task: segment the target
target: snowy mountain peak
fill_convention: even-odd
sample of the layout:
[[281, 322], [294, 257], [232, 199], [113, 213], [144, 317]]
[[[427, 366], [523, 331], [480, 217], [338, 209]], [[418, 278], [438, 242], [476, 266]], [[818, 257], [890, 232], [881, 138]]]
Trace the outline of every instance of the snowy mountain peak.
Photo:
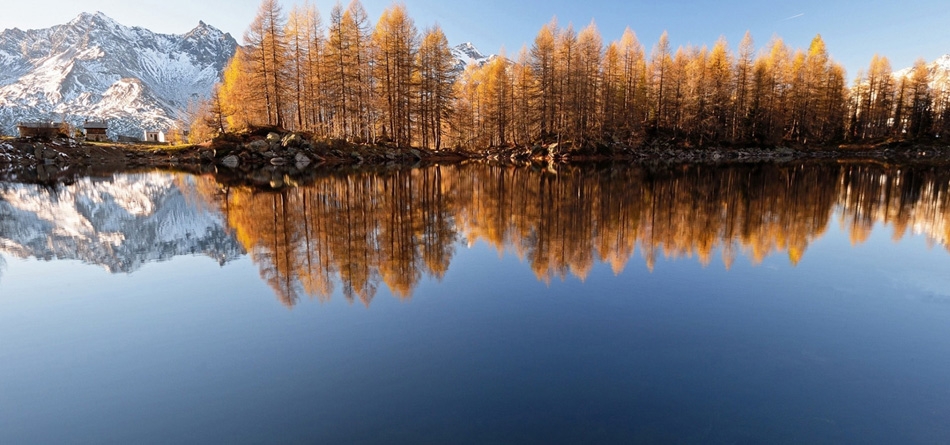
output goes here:
[[455, 62], [453, 71], [460, 74], [468, 65], [473, 64], [479, 66], [483, 65], [491, 60], [495, 57], [494, 55], [488, 56], [483, 55], [471, 42], [465, 42], [452, 48], [452, 52]]
[[[950, 85], [950, 53], [940, 57], [933, 62], [926, 65], [930, 75], [930, 88], [937, 90], [942, 90]], [[895, 79], [907, 78], [913, 75], [913, 67], [907, 67], [892, 74]]]
[[189, 104], [207, 97], [237, 47], [237, 42], [229, 35], [200, 21], [195, 29], [183, 35], [158, 34], [142, 28], [124, 26], [101, 12], [81, 14], [68, 23], [46, 29], [25, 31], [11, 30], [0, 32], [0, 76], [0, 131], [13, 135], [15, 122], [34, 120], [66, 120], [76, 125], [88, 120], [109, 122], [111, 136], [141, 134], [142, 129], [169, 129], [177, 119], [183, 117]]
[[470, 42], [466, 42], [456, 46], [457, 50], [471, 58], [476, 59], [482, 59], [486, 57]]

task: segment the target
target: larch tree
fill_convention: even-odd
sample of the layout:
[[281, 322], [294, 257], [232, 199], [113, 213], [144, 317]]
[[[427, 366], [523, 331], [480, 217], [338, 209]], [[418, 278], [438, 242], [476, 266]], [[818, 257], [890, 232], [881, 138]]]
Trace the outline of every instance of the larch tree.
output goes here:
[[248, 49], [253, 88], [262, 94], [267, 117], [267, 124], [282, 127], [284, 123], [283, 115], [286, 104], [287, 43], [284, 31], [286, 19], [278, 0], [262, 0], [257, 13], [244, 37], [245, 45]]
[[541, 138], [549, 136], [554, 132], [558, 91], [558, 84], [555, 79], [555, 61], [556, 39], [559, 32], [556, 17], [540, 29], [534, 41], [530, 54], [530, 63], [536, 79], [538, 95], [538, 109]]
[[750, 120], [750, 91], [752, 84], [754, 64], [754, 44], [751, 33], [747, 31], [739, 45], [739, 50], [736, 56], [734, 74], [735, 95], [733, 103], [731, 137], [733, 143], [747, 136]]
[[603, 54], [603, 40], [594, 22], [593, 21], [579, 33], [577, 39], [577, 100], [576, 137], [580, 138], [581, 146], [589, 139], [597, 139], [601, 136], [596, 131], [602, 129], [601, 123], [602, 118], [600, 104], [601, 71]]
[[708, 95], [710, 108], [705, 132], [708, 138], [714, 141], [720, 141], [728, 139], [731, 121], [734, 117], [732, 101], [734, 96], [733, 73], [733, 58], [729, 51], [725, 38], [721, 37], [710, 52], [707, 64], [709, 91]]
[[420, 130], [423, 147], [441, 150], [442, 143], [443, 126], [450, 116], [452, 109], [453, 88], [454, 78], [452, 72], [454, 65], [454, 59], [446, 37], [439, 25], [426, 30], [422, 38], [417, 57], [417, 65], [419, 70]]
[[930, 71], [926, 63], [923, 59], [918, 59], [913, 67], [909, 77], [910, 88], [908, 106], [909, 104], [909, 124], [907, 130], [907, 136], [911, 138], [919, 138], [930, 133], [934, 120], [933, 109], [933, 97], [930, 86], [931, 82], [931, 76]]
[[381, 131], [386, 134], [399, 146], [410, 146], [413, 142], [412, 135], [415, 89], [413, 78], [416, 73], [416, 60], [419, 44], [418, 32], [412, 20], [407, 14], [404, 5], [394, 4], [383, 12], [372, 35], [375, 76], [377, 80], [379, 105], [386, 123]]
[[616, 137], [623, 122], [634, 117], [620, 114], [623, 104], [623, 84], [622, 79], [623, 69], [620, 50], [617, 42], [612, 42], [606, 46], [602, 63], [600, 100], [601, 108], [599, 112], [601, 117], [599, 133], [604, 136]]
[[523, 47], [519, 54], [517, 61], [511, 66], [513, 83], [512, 118], [512, 131], [514, 142], [518, 144], [528, 144], [540, 136], [540, 116], [537, 104], [538, 93], [537, 88], [537, 80], [530, 62], [530, 56], [527, 47]]
[[371, 104], [373, 84], [370, 69], [370, 34], [366, 12], [359, 0], [354, 0], [344, 9], [338, 2], [331, 11], [328, 39], [324, 54], [328, 99], [332, 103], [331, 120], [331, 136], [348, 140], [371, 140], [373, 133], [370, 122], [373, 114]]
[[259, 117], [254, 115], [256, 101], [252, 100], [253, 95], [251, 91], [252, 86], [249, 82], [251, 78], [247, 64], [248, 57], [244, 49], [239, 48], [223, 72], [219, 96], [224, 108], [234, 111], [228, 115], [226, 119], [228, 131], [239, 131], [248, 127], [255, 118]]
[[649, 113], [648, 97], [647, 66], [644, 50], [636, 35], [631, 29], [627, 28], [621, 37], [618, 48], [622, 70], [620, 80], [620, 90], [621, 98], [618, 113], [625, 118], [621, 127], [623, 139], [634, 140], [639, 137]]
[[654, 130], [659, 130], [661, 125], [665, 125], [667, 111], [666, 111], [668, 91], [668, 78], [670, 66], [672, 62], [668, 33], [664, 31], [654, 48], [651, 57], [650, 66], [653, 104], [652, 106], [653, 110]]
[[512, 108], [511, 104], [512, 82], [509, 76], [508, 62], [506, 57], [502, 54], [488, 62], [482, 69], [485, 81], [481, 83], [483, 101], [486, 110], [485, 117], [485, 123], [487, 127], [489, 146], [498, 147], [507, 145], [509, 141], [508, 135], [509, 113]]
[[304, 63], [306, 76], [304, 80], [305, 90], [304, 99], [307, 106], [304, 118], [306, 123], [305, 127], [319, 135], [324, 136], [330, 134], [326, 124], [328, 112], [324, 66], [321, 62], [326, 44], [321, 14], [314, 4], [305, 3], [303, 10], [305, 16], [303, 37], [307, 44], [306, 57]]
[[573, 138], [576, 134], [576, 125], [579, 112], [579, 85], [581, 76], [579, 67], [577, 43], [577, 35], [571, 23], [566, 28], [560, 31], [556, 40], [555, 63], [555, 76], [557, 113], [555, 130], [559, 144], [563, 138]]
[[287, 37], [288, 43], [288, 59], [287, 68], [289, 92], [292, 96], [292, 105], [288, 108], [293, 112], [294, 120], [288, 123], [288, 127], [299, 130], [305, 128], [305, 114], [310, 114], [308, 110], [310, 104], [306, 101], [308, 94], [307, 90], [310, 66], [307, 62], [309, 58], [310, 43], [308, 42], [310, 27], [308, 23], [309, 15], [305, 8], [295, 5], [289, 13], [284, 33]]

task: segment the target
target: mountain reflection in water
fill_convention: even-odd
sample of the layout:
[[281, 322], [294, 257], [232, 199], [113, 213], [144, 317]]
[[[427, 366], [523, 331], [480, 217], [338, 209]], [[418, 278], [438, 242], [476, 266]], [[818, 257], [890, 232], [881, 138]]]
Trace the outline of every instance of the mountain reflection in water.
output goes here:
[[22, 257], [82, 259], [114, 271], [132, 271], [138, 263], [185, 254], [206, 254], [224, 263], [247, 252], [281, 303], [291, 307], [304, 297], [327, 301], [338, 289], [346, 299], [369, 305], [382, 283], [398, 298], [409, 298], [425, 276], [441, 279], [449, 269], [456, 247], [481, 241], [527, 261], [538, 279], [547, 282], [572, 275], [584, 280], [596, 262], [606, 263], [619, 274], [637, 252], [651, 271], [658, 258], [695, 257], [706, 266], [719, 254], [728, 269], [740, 254], [757, 264], [770, 255], [785, 254], [794, 265], [836, 217], [849, 233], [853, 245], [866, 240], [877, 222], [891, 225], [895, 240], [910, 232], [924, 234], [932, 243], [948, 246], [948, 172], [941, 168], [830, 164], [647, 167], [631, 166], [569, 166], [553, 170], [480, 164], [400, 170], [328, 173], [308, 184], [276, 191], [220, 184], [213, 176], [179, 177], [161, 174], [121, 176], [107, 180], [86, 180], [52, 190], [34, 186], [6, 184], [0, 196], [0, 246], [7, 254]]

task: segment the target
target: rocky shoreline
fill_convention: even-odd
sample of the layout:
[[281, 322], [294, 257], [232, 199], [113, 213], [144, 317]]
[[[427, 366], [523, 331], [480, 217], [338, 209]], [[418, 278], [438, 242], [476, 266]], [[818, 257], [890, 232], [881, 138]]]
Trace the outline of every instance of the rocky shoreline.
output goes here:
[[388, 169], [473, 161], [520, 165], [601, 162], [624, 162], [642, 164], [726, 163], [816, 161], [829, 161], [950, 164], [950, 147], [933, 144], [890, 143], [813, 148], [803, 147], [735, 147], [683, 148], [671, 143], [632, 148], [622, 146], [576, 149], [555, 144], [495, 149], [485, 153], [451, 150], [436, 151], [414, 148], [408, 149], [382, 145], [363, 145], [334, 141], [317, 141], [301, 133], [265, 131], [241, 136], [227, 135], [207, 144], [171, 147], [165, 145], [84, 143], [70, 139], [39, 140], [17, 139], [0, 140], [0, 180], [23, 182], [48, 183], [68, 182], [82, 176], [102, 176], [118, 173], [161, 169], [199, 174], [215, 174], [228, 181], [280, 187], [323, 171], [347, 169]]

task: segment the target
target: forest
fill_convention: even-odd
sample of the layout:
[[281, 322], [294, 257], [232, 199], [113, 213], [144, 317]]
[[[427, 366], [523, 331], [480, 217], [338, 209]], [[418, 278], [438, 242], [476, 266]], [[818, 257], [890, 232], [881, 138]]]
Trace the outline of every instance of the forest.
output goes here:
[[849, 83], [844, 68], [832, 59], [820, 35], [814, 37], [807, 49], [792, 49], [776, 36], [759, 50], [748, 32], [734, 51], [723, 37], [712, 46], [672, 48], [666, 32], [648, 51], [629, 27], [618, 41], [605, 43], [594, 22], [579, 31], [554, 19], [540, 28], [530, 47], [524, 46], [513, 58], [503, 54], [480, 66], [473, 64], [456, 73], [449, 43], [438, 25], [419, 30], [403, 5], [397, 3], [386, 9], [373, 27], [359, 0], [333, 6], [327, 25], [313, 4], [295, 5], [287, 14], [276, 0], [263, 0], [238, 52], [230, 62], [221, 81], [192, 124], [192, 137], [203, 138], [265, 126], [310, 133], [313, 137], [369, 144], [484, 152], [503, 147], [554, 144], [571, 149], [641, 146], [658, 142], [684, 147], [775, 146], [786, 144], [804, 147], [856, 143], [933, 140], [950, 135], [950, 85], [937, 85], [927, 64], [921, 58], [907, 74], [895, 75], [887, 58], [879, 55]]

